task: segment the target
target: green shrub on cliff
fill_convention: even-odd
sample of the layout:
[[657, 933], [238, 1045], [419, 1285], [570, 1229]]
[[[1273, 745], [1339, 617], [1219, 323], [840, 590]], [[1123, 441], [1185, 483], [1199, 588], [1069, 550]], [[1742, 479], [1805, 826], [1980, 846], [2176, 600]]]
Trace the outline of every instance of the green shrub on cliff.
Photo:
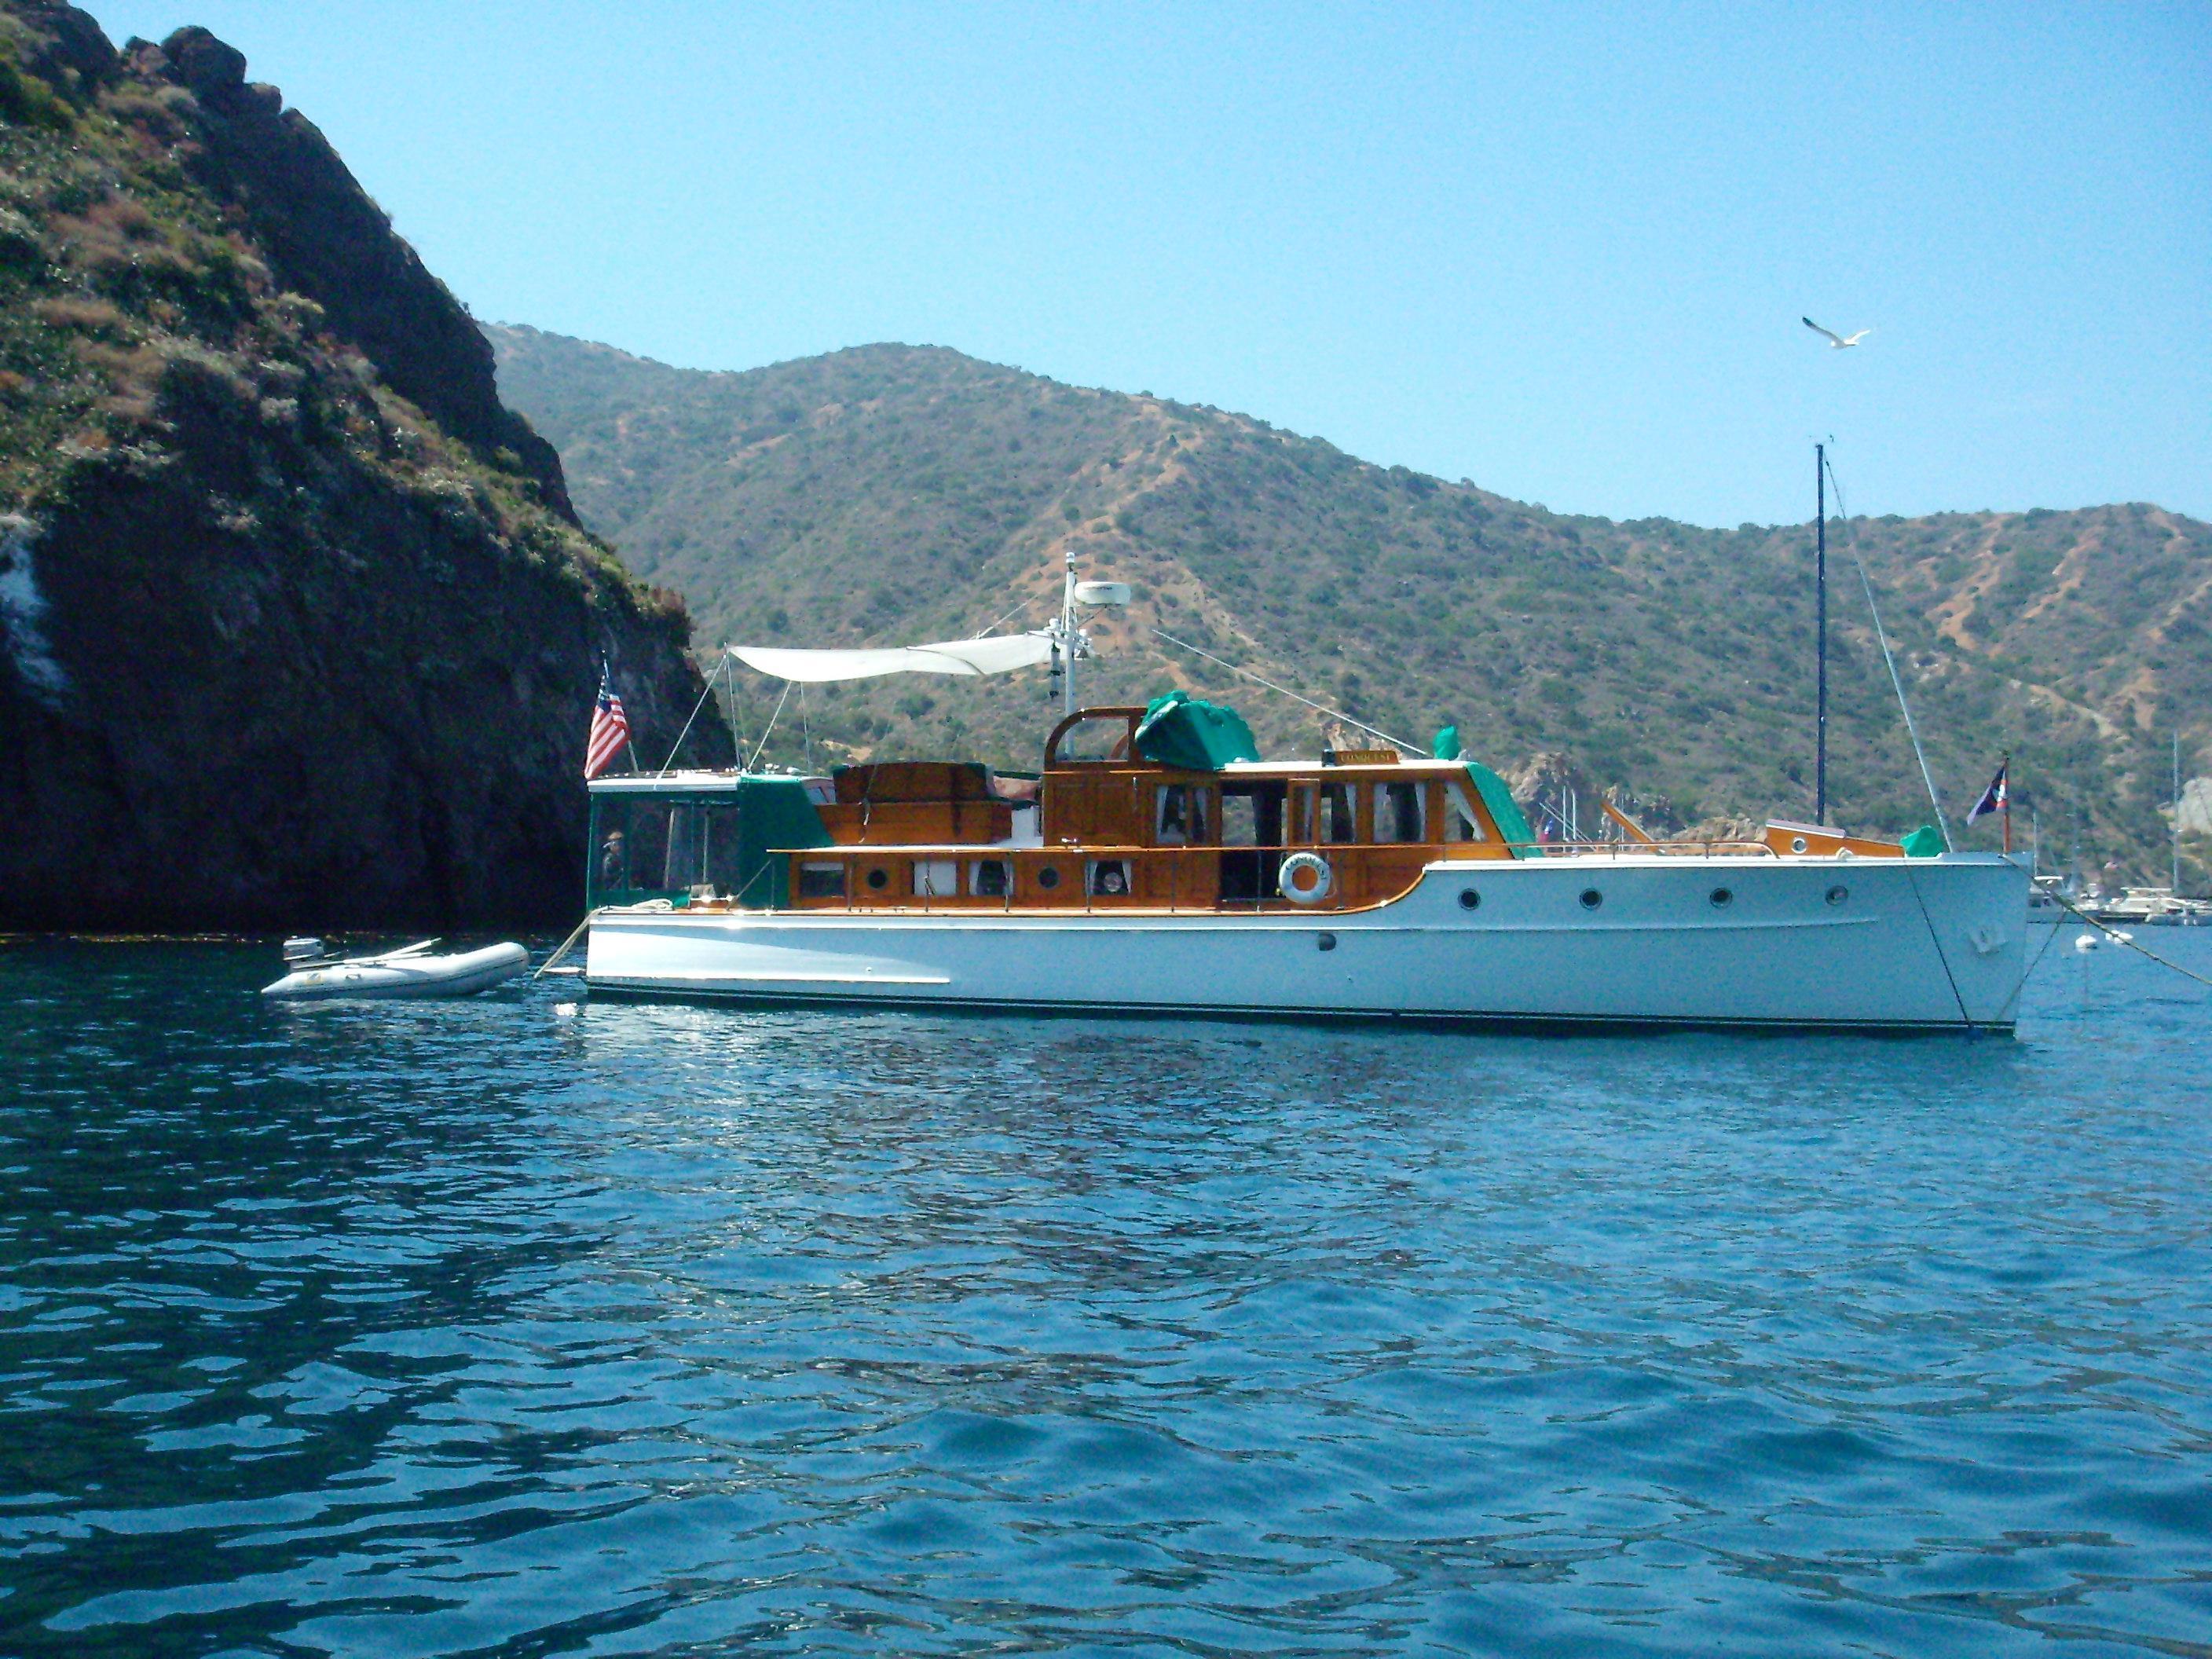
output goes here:
[[[580, 892], [580, 746], [603, 654], [613, 659], [643, 743], [670, 743], [698, 692], [681, 604], [638, 581], [574, 519], [552, 450], [497, 399], [489, 349], [458, 302], [413, 257], [314, 129], [245, 76], [243, 58], [201, 29], [117, 54], [82, 12], [0, 0], [0, 497], [11, 599], [0, 615], [1, 927], [441, 927], [562, 921]], [[709, 714], [692, 734], [699, 758], [727, 758], [727, 736]]]

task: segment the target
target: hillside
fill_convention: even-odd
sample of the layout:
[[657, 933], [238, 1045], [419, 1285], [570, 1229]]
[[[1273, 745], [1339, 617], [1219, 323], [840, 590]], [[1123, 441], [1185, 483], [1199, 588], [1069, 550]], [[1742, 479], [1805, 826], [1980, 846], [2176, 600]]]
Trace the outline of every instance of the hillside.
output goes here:
[[[635, 720], [656, 751], [673, 738], [697, 692], [680, 600], [642, 587], [574, 517], [554, 450], [499, 401], [489, 350], [465, 312], [398, 236], [318, 131], [270, 87], [246, 82], [242, 56], [199, 28], [118, 52], [81, 10], [0, 3], [0, 927], [147, 930], [562, 925], [581, 905], [582, 744], [604, 652], [616, 661]], [[700, 752], [726, 758], [727, 734], [711, 722]]]
[[[1273, 745], [1312, 749], [1316, 717], [1154, 637], [1157, 627], [1419, 743], [1452, 720], [1472, 750], [1504, 766], [1562, 750], [1585, 777], [1618, 787], [1661, 823], [1811, 811], [1812, 526], [1710, 530], [1655, 519], [1626, 523], [1553, 514], [1474, 487], [1374, 465], [1249, 417], [1152, 398], [1075, 388], [939, 349], [875, 345], [739, 374], [679, 371], [610, 349], [525, 329], [492, 328], [502, 391], [560, 449], [580, 514], [646, 576], [687, 595], [702, 642], [884, 643], [1042, 620], [1052, 606], [1063, 548], [1077, 548], [1086, 573], [1131, 580], [1139, 598], [1127, 618], [1103, 623], [1086, 701], [1135, 701], [1173, 684], [1236, 700]], [[1877, 584], [1946, 805], [1957, 815], [2011, 749], [2021, 813], [2040, 812], [2045, 852], [2163, 873], [2168, 732], [2178, 722], [2189, 755], [2212, 740], [2212, 528], [2149, 505], [1953, 514], [1832, 525], [1832, 817], [1893, 832], [1926, 820], [1926, 805], [1844, 543], [1855, 538]], [[888, 755], [959, 748], [1004, 763], [1033, 765], [1048, 714], [1040, 672], [997, 684], [901, 678], [816, 691], [785, 714], [771, 756], [846, 750]], [[757, 738], [776, 687], [742, 676], [738, 722]]]

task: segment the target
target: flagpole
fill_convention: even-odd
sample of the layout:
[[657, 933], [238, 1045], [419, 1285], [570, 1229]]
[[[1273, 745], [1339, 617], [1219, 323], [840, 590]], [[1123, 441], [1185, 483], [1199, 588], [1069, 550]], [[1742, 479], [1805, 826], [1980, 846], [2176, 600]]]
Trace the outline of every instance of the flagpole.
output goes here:
[[2003, 851], [2008, 856], [2013, 852], [2012, 818], [2010, 806], [2009, 752], [2006, 751], [2003, 759], [2002, 771], [2004, 781], [2003, 787], [2002, 812]]

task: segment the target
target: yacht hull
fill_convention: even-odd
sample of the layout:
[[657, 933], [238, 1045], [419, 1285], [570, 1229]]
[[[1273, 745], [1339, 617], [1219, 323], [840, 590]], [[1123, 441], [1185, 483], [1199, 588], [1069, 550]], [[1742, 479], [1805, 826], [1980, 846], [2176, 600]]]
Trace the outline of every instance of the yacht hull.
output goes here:
[[590, 921], [586, 975], [593, 992], [761, 1001], [1255, 1018], [1363, 1018], [1558, 1025], [1898, 1030], [2011, 1029], [2023, 971], [2028, 872], [1998, 855], [1848, 860], [1634, 855], [1434, 864], [1401, 899], [1363, 911], [1255, 913], [879, 909], [855, 911], [601, 910]]

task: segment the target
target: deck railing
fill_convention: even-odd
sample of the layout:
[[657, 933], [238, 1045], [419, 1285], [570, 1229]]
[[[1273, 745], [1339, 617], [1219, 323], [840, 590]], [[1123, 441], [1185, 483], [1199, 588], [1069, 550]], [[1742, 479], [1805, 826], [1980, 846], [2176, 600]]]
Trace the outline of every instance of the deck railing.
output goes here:
[[[1710, 840], [1645, 843], [1628, 842], [1411, 843], [1268, 847], [986, 846], [919, 849], [836, 846], [790, 854], [792, 907], [809, 909], [975, 912], [1046, 910], [1064, 914], [1108, 914], [1122, 910], [1326, 914], [1385, 902], [1410, 890], [1419, 872], [1403, 867], [1410, 854], [1422, 866], [1461, 856], [1471, 863], [1506, 864], [1514, 854], [1533, 860], [1589, 858], [1777, 856], [1774, 849], [1760, 841]], [[1283, 897], [1275, 886], [1281, 860], [1302, 851], [1331, 860], [1335, 891], [1322, 903], [1301, 904]], [[1261, 893], [1225, 897], [1219, 889], [1223, 860], [1254, 855]], [[842, 871], [842, 893], [809, 896], [803, 892], [803, 870], [833, 864]], [[976, 866], [1005, 866], [1003, 891], [975, 892]], [[1366, 880], [1376, 855], [1390, 860], [1385, 892]], [[1103, 890], [1108, 869], [1119, 875], [1122, 890]], [[880, 871], [882, 885], [867, 886], [868, 876]], [[949, 875], [951, 891], [932, 891]]]
[[1651, 855], [1694, 857], [1741, 856], [1779, 857], [1775, 848], [1764, 841], [1723, 839], [1720, 840], [1674, 840], [1638, 842], [1630, 840], [1557, 842], [1516, 842], [1508, 843], [1517, 856], [1527, 858], [1605, 856], [1613, 858]]

